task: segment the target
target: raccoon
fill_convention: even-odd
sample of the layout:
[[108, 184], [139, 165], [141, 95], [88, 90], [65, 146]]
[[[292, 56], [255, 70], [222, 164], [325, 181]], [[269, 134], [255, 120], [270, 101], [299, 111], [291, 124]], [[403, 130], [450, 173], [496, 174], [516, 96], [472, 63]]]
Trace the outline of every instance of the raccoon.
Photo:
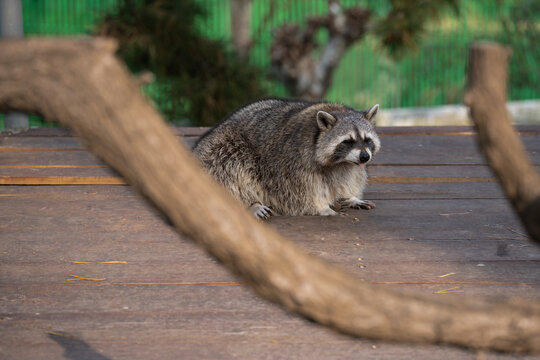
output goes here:
[[326, 102], [315, 102], [281, 99], [263, 99], [242, 107], [211, 129], [198, 140], [193, 150], [209, 173], [233, 195], [249, 207], [257, 218], [267, 218], [273, 214], [290, 215], [339, 215], [341, 206], [354, 208], [371, 209], [375, 207], [373, 202], [362, 199], [367, 177], [365, 166], [381, 148], [380, 140], [374, 128], [374, 119], [379, 107], [378, 103], [366, 111], [358, 111], [343, 105]]

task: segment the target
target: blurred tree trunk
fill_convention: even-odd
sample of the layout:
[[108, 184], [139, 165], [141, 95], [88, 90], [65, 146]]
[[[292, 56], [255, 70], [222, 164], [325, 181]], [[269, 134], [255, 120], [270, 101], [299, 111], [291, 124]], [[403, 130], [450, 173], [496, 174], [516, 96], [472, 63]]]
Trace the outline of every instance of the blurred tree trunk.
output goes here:
[[248, 58], [251, 45], [250, 27], [251, 21], [251, 4], [252, 0], [230, 0], [231, 33], [233, 44], [235, 49], [240, 56], [244, 58]]
[[[24, 36], [22, 12], [22, 4], [20, 1], [0, 0], [0, 38], [23, 38]], [[28, 130], [29, 126], [29, 120], [26, 114], [19, 112], [6, 112], [4, 119], [5, 130], [14, 133]]]
[[508, 76], [507, 70], [511, 53], [510, 49], [494, 43], [475, 43], [469, 49], [468, 76], [467, 91], [464, 98], [464, 103], [470, 107], [470, 113], [476, 127], [479, 145], [490, 166], [499, 179], [503, 189], [533, 241], [540, 243], [540, 176], [527, 154], [526, 150], [511, 123], [510, 117], [506, 108]]
[[[339, 62], [349, 47], [364, 35], [370, 14], [369, 10], [353, 7], [343, 10], [338, 0], [329, 0], [329, 12], [327, 16], [315, 17], [309, 17], [306, 29], [294, 24], [287, 24], [278, 30], [275, 34], [271, 50], [272, 74], [284, 84], [292, 96], [313, 100], [318, 100], [323, 98], [331, 84], [332, 75]], [[318, 47], [316, 36], [320, 29], [326, 29], [329, 35], [328, 40], [322, 48], [318, 57], [314, 57], [314, 52]]]

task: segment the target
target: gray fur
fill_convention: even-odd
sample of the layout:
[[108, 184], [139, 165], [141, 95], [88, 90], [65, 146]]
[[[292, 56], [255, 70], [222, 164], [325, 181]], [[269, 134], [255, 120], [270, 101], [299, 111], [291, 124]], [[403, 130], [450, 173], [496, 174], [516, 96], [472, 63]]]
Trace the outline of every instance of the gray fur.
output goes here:
[[378, 104], [367, 111], [358, 111], [342, 105], [323, 102], [313, 102], [278, 99], [267, 99], [252, 103], [238, 110], [201, 137], [193, 149], [206, 169], [237, 198], [249, 206], [257, 217], [266, 218], [274, 212], [284, 215], [334, 215], [339, 214], [331, 208], [336, 208], [340, 203], [348, 207], [371, 209], [375, 204], [361, 198], [367, 181], [365, 166], [360, 166], [360, 156], [366, 163], [380, 149], [380, 141], [374, 129], [374, 117], [378, 109]]

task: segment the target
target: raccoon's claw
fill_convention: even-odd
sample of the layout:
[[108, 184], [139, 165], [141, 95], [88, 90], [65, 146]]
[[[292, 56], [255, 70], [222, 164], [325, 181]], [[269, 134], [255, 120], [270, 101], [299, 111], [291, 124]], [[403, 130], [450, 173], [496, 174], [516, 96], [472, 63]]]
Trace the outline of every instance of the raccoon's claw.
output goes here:
[[359, 209], [370, 210], [374, 208], [375, 208], [375, 204], [371, 201], [367, 200], [362, 200], [355, 198], [347, 200], [341, 202], [342, 206], [347, 206], [355, 209]]
[[268, 207], [261, 204], [255, 204], [251, 206], [251, 210], [257, 219], [267, 219], [275, 213]]
[[376, 207], [374, 202], [367, 200], [360, 200], [360, 202], [358, 203], [356, 208], [360, 208], [366, 210], [370, 210], [375, 208]]

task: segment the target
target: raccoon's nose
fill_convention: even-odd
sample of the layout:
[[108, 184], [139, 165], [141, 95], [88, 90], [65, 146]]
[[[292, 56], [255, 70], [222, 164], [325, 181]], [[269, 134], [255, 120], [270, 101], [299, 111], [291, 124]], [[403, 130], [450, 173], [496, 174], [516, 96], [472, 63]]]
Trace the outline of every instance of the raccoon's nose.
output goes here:
[[360, 155], [359, 160], [361, 163], [365, 163], [369, 161], [370, 159], [370, 155], [366, 152], [362, 152]]

